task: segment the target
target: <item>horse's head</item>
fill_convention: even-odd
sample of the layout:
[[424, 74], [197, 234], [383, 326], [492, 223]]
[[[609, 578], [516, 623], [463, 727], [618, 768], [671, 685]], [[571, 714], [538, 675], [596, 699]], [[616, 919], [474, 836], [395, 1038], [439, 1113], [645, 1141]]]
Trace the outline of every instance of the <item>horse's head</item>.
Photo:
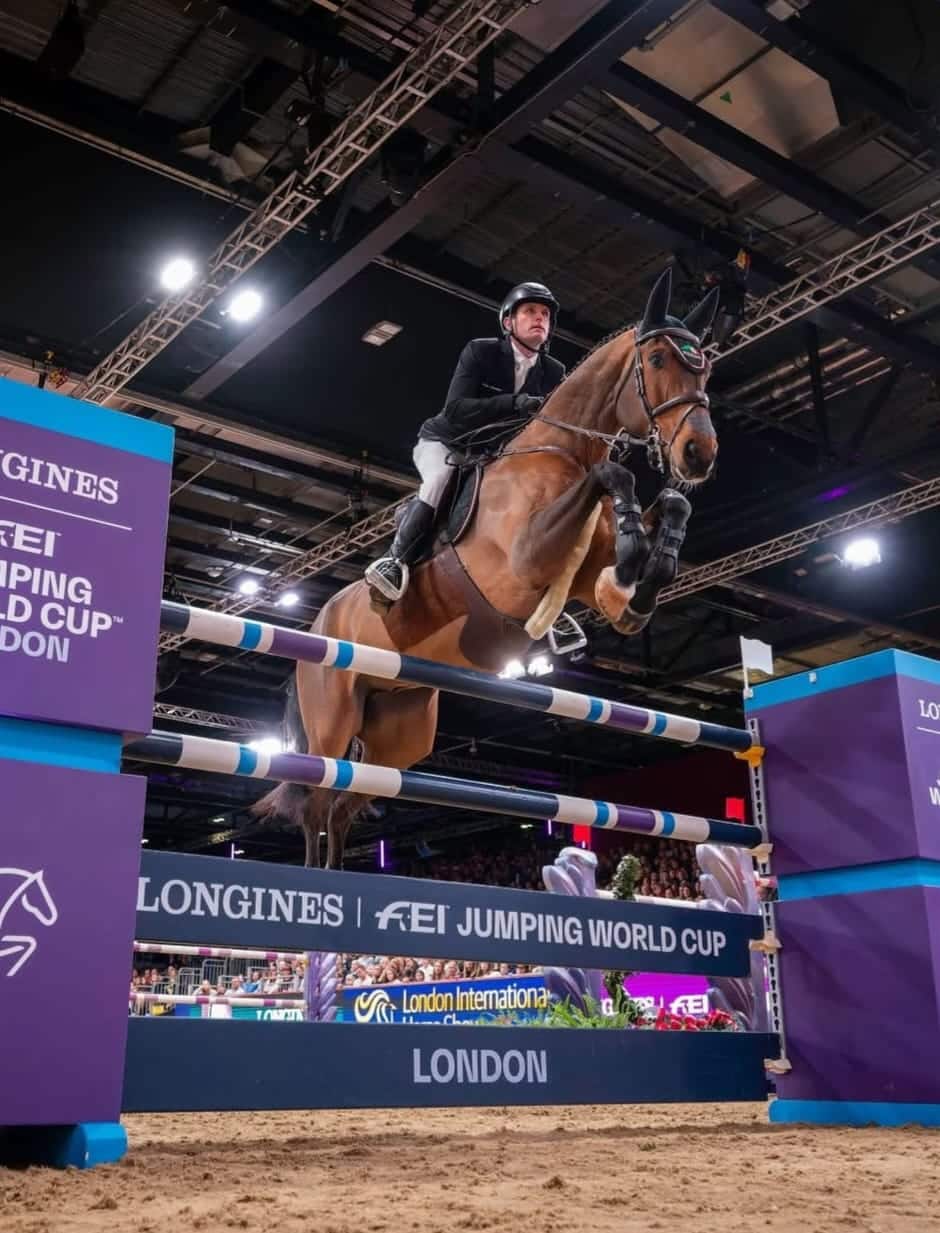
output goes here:
[[0, 874], [9, 874], [18, 879], [18, 885], [14, 887], [13, 893], [4, 901], [0, 903], [0, 925], [9, 910], [13, 908], [17, 903], [44, 926], [55, 924], [58, 918], [57, 908], [45, 884], [42, 870], [32, 873], [22, 869], [1, 869]]
[[655, 283], [634, 337], [633, 380], [624, 380], [617, 402], [616, 412], [619, 425], [631, 435], [652, 441], [654, 459], [659, 451], [673, 478], [690, 485], [703, 482], [712, 471], [718, 450], [717, 438], [709, 412], [709, 401], [704, 389], [711, 365], [701, 349], [701, 339], [711, 324], [719, 301], [716, 287], [682, 320], [668, 314], [671, 291], [671, 270], [667, 269]]

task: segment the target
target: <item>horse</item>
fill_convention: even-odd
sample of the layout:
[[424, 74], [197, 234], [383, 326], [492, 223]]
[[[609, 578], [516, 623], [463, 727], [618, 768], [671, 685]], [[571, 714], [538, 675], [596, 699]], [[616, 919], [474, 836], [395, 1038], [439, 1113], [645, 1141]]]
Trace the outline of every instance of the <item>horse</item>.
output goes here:
[[[548, 632], [568, 600], [581, 601], [626, 636], [640, 631], [651, 618], [658, 592], [674, 578], [691, 508], [684, 494], [712, 474], [718, 446], [704, 387], [711, 367], [700, 346], [718, 305], [716, 288], [682, 320], [670, 315], [671, 271], [667, 268], [651, 290], [641, 321], [601, 342], [569, 374], [537, 412], [484, 466], [476, 508], [459, 539], [452, 543], [439, 533], [430, 557], [414, 569], [409, 590], [392, 606], [377, 606], [364, 580], [355, 581], [331, 597], [318, 614], [312, 630], [338, 638], [421, 656], [451, 665], [495, 670]], [[305, 662], [297, 664], [285, 714], [285, 743], [296, 751], [337, 758], [348, 757], [406, 770], [431, 754], [437, 728], [438, 692], [431, 688], [384, 681]], [[348, 829], [369, 798], [282, 783], [253, 806], [256, 817], [291, 821], [304, 829], [306, 865], [320, 866], [320, 833], [327, 830], [327, 868], [341, 868]], [[652, 461], [674, 481], [644, 514], [636, 502], [634, 474], [612, 457], [615, 448], [647, 447]]]
[[58, 910], [45, 884], [42, 870], [32, 873], [20, 868], [0, 868], [0, 879], [10, 875], [16, 880], [13, 891], [4, 899], [0, 899], [0, 958], [11, 955], [19, 956], [5, 973], [9, 977], [15, 975], [25, 964], [37, 948], [37, 941], [30, 935], [2, 934], [6, 918], [12, 909], [18, 905], [31, 915], [42, 925], [47, 927], [55, 924], [58, 919]]

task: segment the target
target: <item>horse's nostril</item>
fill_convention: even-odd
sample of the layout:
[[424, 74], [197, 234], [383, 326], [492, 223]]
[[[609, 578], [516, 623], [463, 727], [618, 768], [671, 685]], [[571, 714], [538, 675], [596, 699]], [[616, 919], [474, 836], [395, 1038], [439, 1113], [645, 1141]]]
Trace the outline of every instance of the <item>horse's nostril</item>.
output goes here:
[[702, 463], [701, 453], [697, 444], [694, 438], [690, 438], [686, 441], [683, 452], [685, 460], [688, 466], [695, 471]]

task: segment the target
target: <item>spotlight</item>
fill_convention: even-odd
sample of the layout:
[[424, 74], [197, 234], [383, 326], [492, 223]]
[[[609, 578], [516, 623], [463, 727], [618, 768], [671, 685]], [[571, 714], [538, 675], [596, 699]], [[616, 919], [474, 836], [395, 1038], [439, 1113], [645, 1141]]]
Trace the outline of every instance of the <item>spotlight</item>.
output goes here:
[[160, 281], [164, 289], [172, 293], [180, 291], [195, 279], [196, 271], [195, 265], [188, 257], [178, 256], [165, 263], [160, 272]]
[[529, 675], [539, 677], [553, 673], [553, 665], [546, 655], [541, 654], [532, 658], [529, 662], [527, 671]]
[[524, 665], [521, 660], [515, 659], [509, 660], [503, 670], [499, 673], [499, 677], [505, 679], [517, 679], [525, 675], [526, 670]]
[[276, 601], [277, 606], [291, 608], [297, 605], [300, 601], [300, 595], [295, 591], [286, 591], [279, 596]]
[[853, 540], [848, 543], [843, 551], [842, 557], [843, 563], [847, 565], [853, 570], [866, 568], [881, 562], [881, 555], [879, 543], [873, 538], [866, 537]]
[[251, 577], [244, 577], [238, 584], [238, 591], [245, 596], [252, 596], [257, 594], [260, 590], [260, 583], [255, 579]]
[[236, 321], [241, 323], [249, 321], [259, 314], [263, 305], [263, 299], [259, 292], [250, 288], [246, 288], [233, 296], [228, 305], [228, 314]]
[[283, 752], [283, 744], [278, 738], [270, 737], [264, 737], [248, 743], [248, 747], [256, 752], [270, 754], [278, 754]]

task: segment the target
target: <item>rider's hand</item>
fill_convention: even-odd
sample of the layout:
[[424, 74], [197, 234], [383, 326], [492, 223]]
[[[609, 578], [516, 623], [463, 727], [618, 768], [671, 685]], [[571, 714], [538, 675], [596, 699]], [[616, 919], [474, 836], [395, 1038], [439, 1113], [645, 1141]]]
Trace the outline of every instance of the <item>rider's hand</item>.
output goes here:
[[515, 396], [513, 404], [515, 410], [522, 414], [532, 416], [542, 407], [543, 399], [526, 393], [520, 393]]

